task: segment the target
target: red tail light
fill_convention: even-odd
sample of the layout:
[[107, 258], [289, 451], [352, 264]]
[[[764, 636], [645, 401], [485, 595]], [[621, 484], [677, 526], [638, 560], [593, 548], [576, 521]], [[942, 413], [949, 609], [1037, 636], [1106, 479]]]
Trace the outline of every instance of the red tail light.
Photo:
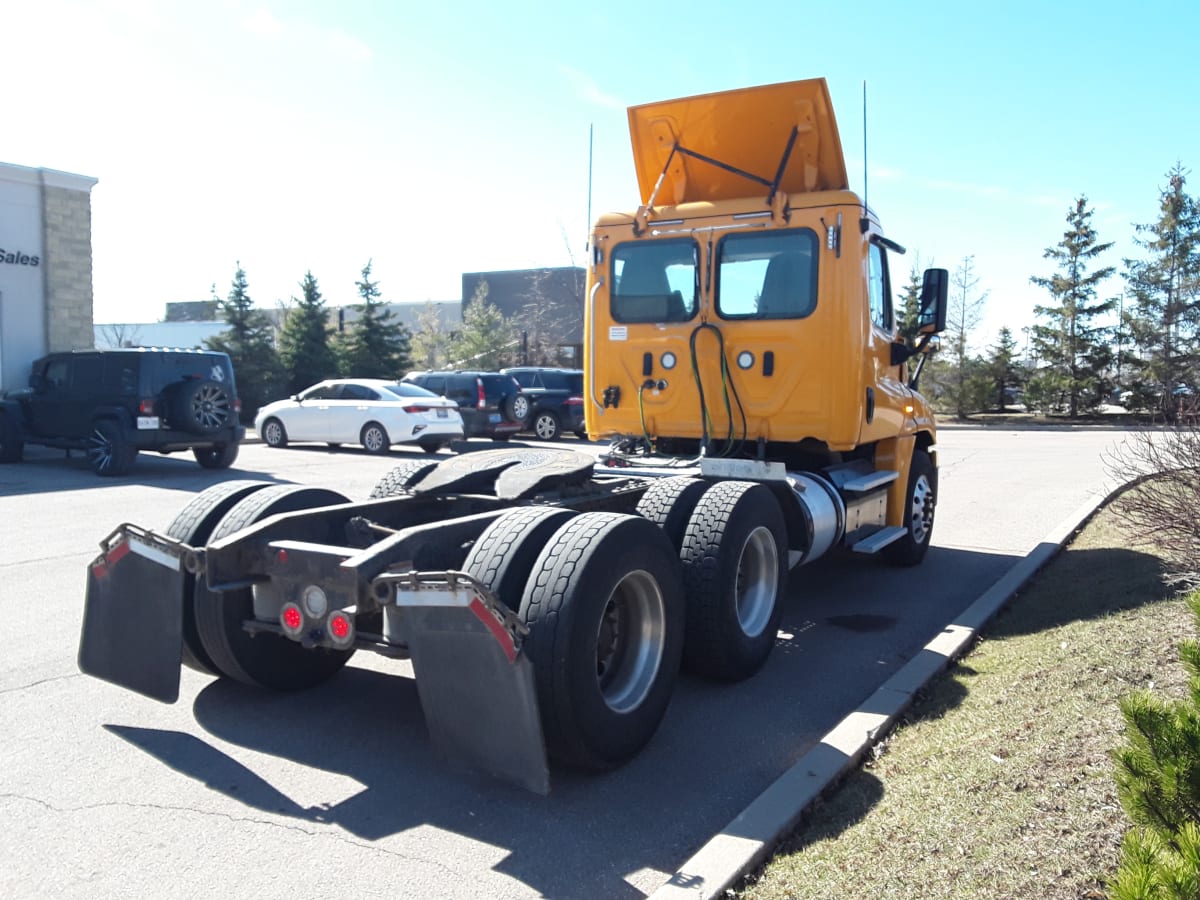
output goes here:
[[477, 407], [480, 409], [486, 409], [486, 399], [484, 386], [482, 380], [477, 378], [477, 386], [478, 398]]
[[155, 402], [153, 398], [144, 398], [140, 400], [138, 410], [140, 415], [147, 416], [151, 416], [155, 414]]
[[303, 615], [297, 604], [291, 602], [284, 604], [279, 618], [285, 633], [292, 637], [298, 636], [303, 629], [304, 623]]
[[405, 412], [410, 413], [425, 413], [433, 411], [435, 408], [433, 407], [417, 405], [411, 405], [402, 407]]
[[328, 619], [326, 625], [328, 635], [334, 645], [343, 649], [353, 643], [355, 637], [353, 621], [348, 614], [343, 611], [339, 610], [331, 614]]
[[564, 406], [578, 406], [583, 404], [583, 398], [579, 396], [573, 396], [567, 398], [564, 402]]

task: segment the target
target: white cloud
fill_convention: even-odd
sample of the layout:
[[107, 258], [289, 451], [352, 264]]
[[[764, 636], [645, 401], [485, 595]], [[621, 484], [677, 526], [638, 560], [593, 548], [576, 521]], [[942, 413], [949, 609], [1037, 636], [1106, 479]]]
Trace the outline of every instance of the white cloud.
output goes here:
[[270, 11], [264, 8], [258, 8], [242, 20], [242, 26], [246, 31], [259, 36], [275, 40], [283, 34], [284, 26]]
[[628, 106], [617, 98], [602, 91], [593, 79], [584, 73], [571, 67], [560, 65], [559, 70], [567, 79], [577, 94], [585, 101], [608, 109], [623, 110]]

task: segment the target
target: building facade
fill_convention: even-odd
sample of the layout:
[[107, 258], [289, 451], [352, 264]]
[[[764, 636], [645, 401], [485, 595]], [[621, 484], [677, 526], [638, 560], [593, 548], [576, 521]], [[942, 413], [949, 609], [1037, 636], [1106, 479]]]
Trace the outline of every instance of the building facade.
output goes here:
[[0, 163], [0, 391], [26, 386], [31, 362], [48, 352], [93, 347], [93, 305], [91, 223], [91, 189], [98, 179], [59, 171]]

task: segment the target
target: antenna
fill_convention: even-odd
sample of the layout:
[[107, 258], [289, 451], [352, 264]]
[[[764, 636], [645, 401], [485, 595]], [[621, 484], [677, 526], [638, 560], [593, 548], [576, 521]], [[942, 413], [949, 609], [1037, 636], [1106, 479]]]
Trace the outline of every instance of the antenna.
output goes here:
[[590, 238], [592, 222], [592, 188], [593, 166], [593, 143], [594, 123], [589, 123], [589, 130], [588, 184], [587, 197], [587, 219], [585, 235], [587, 236], [585, 243], [585, 251], [590, 250]]
[[869, 224], [868, 181], [867, 142], [867, 83], [864, 78], [863, 85], [863, 96], [862, 100], [863, 110], [863, 166], [864, 172], [863, 215], [860, 221], [860, 227], [863, 234], [868, 230]]

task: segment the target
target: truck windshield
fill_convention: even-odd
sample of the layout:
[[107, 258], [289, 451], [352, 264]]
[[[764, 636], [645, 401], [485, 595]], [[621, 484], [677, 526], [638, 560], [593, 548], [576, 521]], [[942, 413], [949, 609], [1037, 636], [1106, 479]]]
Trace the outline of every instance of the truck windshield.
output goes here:
[[689, 239], [630, 242], [616, 247], [612, 255], [612, 288], [610, 293], [611, 315], [615, 321], [624, 323], [685, 322], [695, 315], [698, 304], [698, 255], [696, 242]]
[[817, 260], [818, 240], [816, 234], [811, 229], [728, 234], [718, 244], [719, 266], [716, 303], [718, 314], [725, 319], [761, 318], [770, 319], [800, 318], [809, 315], [815, 307], [817, 296]]

